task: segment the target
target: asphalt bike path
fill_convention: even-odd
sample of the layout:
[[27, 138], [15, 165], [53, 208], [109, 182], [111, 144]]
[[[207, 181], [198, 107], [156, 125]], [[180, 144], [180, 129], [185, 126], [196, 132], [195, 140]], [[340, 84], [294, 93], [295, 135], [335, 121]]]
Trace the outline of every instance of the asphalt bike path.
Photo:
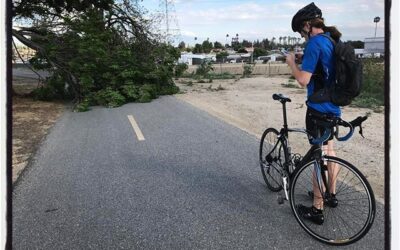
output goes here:
[[[258, 162], [259, 139], [171, 96], [166, 96], [145, 104], [129, 104], [113, 109], [94, 107], [91, 111], [83, 113], [66, 112], [51, 130], [33, 160], [14, 187], [13, 196], [13, 249], [323, 249], [332, 248], [313, 239], [296, 223], [288, 202], [279, 206], [276, 200], [277, 194], [269, 191], [263, 181]], [[363, 239], [344, 249], [384, 249], [383, 205], [377, 203], [377, 217], [371, 230]], [[135, 130], [132, 121], [138, 125]], [[139, 140], [140, 131], [144, 137]]]

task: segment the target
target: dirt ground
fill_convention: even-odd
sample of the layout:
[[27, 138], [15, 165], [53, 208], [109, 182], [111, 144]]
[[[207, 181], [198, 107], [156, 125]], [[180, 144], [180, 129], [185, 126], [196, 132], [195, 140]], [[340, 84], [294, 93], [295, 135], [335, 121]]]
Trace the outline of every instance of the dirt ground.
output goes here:
[[[287, 104], [288, 126], [294, 128], [303, 128], [305, 124], [304, 120], [306, 109], [305, 103], [306, 89], [294, 87], [288, 87], [288, 82], [295, 86], [296, 82], [289, 80], [287, 75], [273, 78], [258, 77], [224, 80], [215, 80], [211, 83], [199, 83], [192, 79], [180, 79], [176, 81], [182, 93], [175, 96], [243, 130], [260, 138], [264, 130], [268, 127], [281, 128], [283, 123], [282, 106], [279, 102], [272, 100], [272, 93], [281, 93], [291, 98], [292, 102]], [[359, 135], [357, 130], [348, 142], [336, 142], [336, 155], [352, 163], [363, 172], [372, 186], [377, 200], [383, 203], [384, 195], [384, 114], [383, 109], [378, 113], [372, 110], [352, 107], [345, 107], [342, 111], [344, 120], [350, 120], [367, 113], [371, 115], [364, 124], [363, 129], [364, 139]], [[303, 155], [308, 150], [309, 146], [307, 139], [304, 135], [292, 133], [289, 138], [292, 151]]]
[[[63, 103], [55, 102], [48, 102], [36, 101], [31, 98], [20, 96], [14, 96], [12, 100], [12, 170], [12, 180], [14, 184], [21, 172], [26, 166], [42, 140], [48, 132], [50, 127], [52, 126], [65, 109], [65, 105]], [[14, 91], [20, 95], [25, 94], [37, 86], [37, 80], [26, 78], [15, 78], [13, 81], [13, 85]]]

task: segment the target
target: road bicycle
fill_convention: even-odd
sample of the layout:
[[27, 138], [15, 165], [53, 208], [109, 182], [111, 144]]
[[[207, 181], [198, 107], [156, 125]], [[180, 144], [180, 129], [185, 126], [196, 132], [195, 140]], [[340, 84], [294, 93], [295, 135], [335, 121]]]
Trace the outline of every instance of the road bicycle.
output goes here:
[[[274, 128], [269, 128], [265, 130], [261, 138], [259, 154], [262, 174], [267, 187], [272, 191], [277, 192], [283, 190], [283, 195], [278, 196], [278, 203], [283, 204], [285, 200], [290, 202], [291, 209], [297, 221], [306, 232], [319, 241], [332, 245], [345, 245], [353, 243], [361, 239], [369, 230], [373, 223], [376, 211], [376, 206], [373, 192], [367, 180], [359, 170], [348, 162], [340, 158], [326, 155], [322, 149], [323, 142], [328, 141], [332, 134], [338, 141], [346, 141], [352, 136], [355, 128], [359, 127], [362, 136], [362, 123], [366, 120], [367, 116], [357, 118], [349, 123], [340, 118], [327, 115], [314, 116], [312, 120], [324, 127], [325, 131], [314, 139], [306, 129], [289, 128], [287, 123], [286, 104], [292, 100], [281, 94], [274, 94], [273, 99], [282, 103], [284, 124], [279, 132]], [[323, 212], [324, 220], [322, 224], [318, 224], [303, 217], [301, 206], [312, 206], [314, 194], [323, 199]], [[288, 140], [290, 132], [306, 134], [311, 143], [311, 147], [304, 157], [296, 153], [292, 153]], [[342, 136], [343, 131], [339, 134], [339, 127], [344, 127], [346, 134]]]

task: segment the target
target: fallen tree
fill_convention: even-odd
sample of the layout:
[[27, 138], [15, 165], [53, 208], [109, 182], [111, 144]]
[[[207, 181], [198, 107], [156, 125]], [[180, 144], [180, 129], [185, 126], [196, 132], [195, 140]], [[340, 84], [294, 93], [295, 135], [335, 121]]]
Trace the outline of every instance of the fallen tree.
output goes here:
[[72, 99], [77, 105], [78, 109], [85, 110], [91, 105], [98, 104], [113, 107], [132, 101], [147, 102], [159, 95], [176, 93], [178, 89], [173, 82], [175, 62], [179, 57], [179, 50], [168, 44], [161, 42], [161, 37], [152, 31], [152, 20], [144, 18], [144, 11], [134, 2], [127, 1], [115, 2], [111, 0], [89, 1], [78, 1], [74, 0], [64, 1], [30, 1], [23, 0], [14, 2], [13, 12], [14, 24], [18, 23], [23, 24], [17, 28], [13, 28], [12, 35], [22, 43], [38, 52], [30, 61], [34, 68], [46, 70], [51, 73], [42, 86], [32, 93], [39, 99]]

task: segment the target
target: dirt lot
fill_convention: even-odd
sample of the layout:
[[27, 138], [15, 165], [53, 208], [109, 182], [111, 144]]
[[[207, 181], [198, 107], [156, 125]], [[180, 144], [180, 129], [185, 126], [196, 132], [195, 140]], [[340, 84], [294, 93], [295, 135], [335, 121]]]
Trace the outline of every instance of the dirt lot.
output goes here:
[[[215, 80], [211, 83], [198, 83], [192, 79], [183, 79], [177, 80], [177, 84], [183, 93], [175, 96], [243, 130], [260, 138], [265, 128], [270, 127], [280, 128], [283, 123], [281, 103], [272, 100], [272, 93], [282, 93], [291, 98], [292, 102], [287, 104], [288, 122], [290, 127], [303, 128], [306, 109], [305, 103], [306, 89], [282, 86], [290, 82], [286, 75], [274, 78], [258, 77], [227, 80]], [[351, 162], [362, 171], [371, 183], [377, 199], [382, 202], [384, 197], [384, 112], [377, 113], [371, 110], [351, 107], [344, 107], [343, 112], [343, 118], [347, 121], [370, 112], [370, 116], [363, 129], [365, 139], [359, 135], [357, 130], [348, 142], [336, 142], [337, 155]], [[305, 136], [300, 135], [290, 135], [290, 142], [293, 151], [304, 155], [308, 148], [308, 142]]]
[[[12, 133], [12, 165], [13, 171], [12, 178], [14, 184], [21, 172], [26, 166], [28, 164], [29, 160], [50, 128], [65, 109], [64, 103], [35, 101], [31, 98], [14, 96], [12, 102], [13, 102], [12, 109], [13, 122]], [[21, 95], [28, 93], [31, 90], [37, 86], [37, 80], [26, 78], [15, 78], [13, 81], [13, 85], [15, 92]]]
[[[282, 111], [280, 102], [273, 101], [271, 97], [273, 93], [283, 93], [291, 98], [292, 102], [287, 104], [289, 127], [304, 127], [305, 103], [305, 90], [298, 88], [289, 88], [282, 85], [288, 83], [288, 77], [283, 76], [274, 78], [258, 77], [241, 79], [215, 80], [211, 83], [197, 83], [193, 80], [187, 79], [181, 79], [176, 82], [181, 89], [183, 93], [175, 96], [211, 114], [260, 138], [265, 128], [270, 127], [279, 128], [282, 124]], [[347, 142], [337, 143], [337, 155], [351, 162], [363, 172], [370, 182], [379, 201], [383, 202], [384, 192], [384, 114], [365, 109], [346, 107], [343, 111], [343, 118], [350, 120], [360, 115], [371, 114], [364, 127], [365, 139], [355, 133], [352, 139]], [[35, 101], [30, 98], [13, 97], [13, 181], [15, 181], [50, 128], [65, 109], [65, 104], [61, 103]], [[303, 135], [291, 135], [290, 140], [292, 151], [304, 154], [308, 147], [308, 142]], [[16, 78], [13, 83], [15, 91], [20, 94], [27, 92], [36, 86], [36, 80]], [[191, 80], [193, 85], [187, 84]]]

